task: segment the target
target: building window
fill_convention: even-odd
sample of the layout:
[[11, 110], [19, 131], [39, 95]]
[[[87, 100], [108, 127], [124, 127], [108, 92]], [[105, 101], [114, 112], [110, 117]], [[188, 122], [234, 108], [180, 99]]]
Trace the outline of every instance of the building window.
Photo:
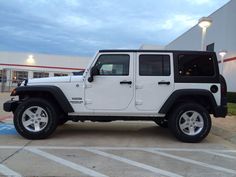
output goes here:
[[0, 82], [2, 82], [3, 78], [3, 72], [4, 71], [0, 70]]
[[42, 78], [49, 77], [49, 73], [41, 72], [34, 72], [33, 74], [33, 78]]
[[212, 52], [214, 52], [214, 47], [215, 43], [213, 43], [208, 45], [207, 44], [206, 50]]
[[24, 71], [13, 71], [12, 83], [17, 83], [22, 81], [26, 79], [28, 79], [28, 72]]
[[170, 56], [168, 55], [149, 55], [144, 54], [146, 55], [140, 55], [139, 60], [139, 75], [142, 76], [169, 76], [170, 74]]
[[213, 60], [211, 55], [202, 55], [187, 54], [183, 55], [180, 55], [178, 59], [178, 65], [179, 75], [184, 76], [213, 76], [214, 74], [214, 65]]
[[54, 77], [67, 76], [69, 75], [65, 73], [54, 73]]
[[0, 84], [2, 82], [6, 82], [6, 74], [5, 70], [0, 70]]
[[85, 74], [84, 73], [84, 69], [83, 71], [73, 72], [72, 72], [74, 76], [81, 75]]
[[7, 80], [6, 70], [4, 69], [2, 70], [0, 70], [0, 82], [6, 82]]

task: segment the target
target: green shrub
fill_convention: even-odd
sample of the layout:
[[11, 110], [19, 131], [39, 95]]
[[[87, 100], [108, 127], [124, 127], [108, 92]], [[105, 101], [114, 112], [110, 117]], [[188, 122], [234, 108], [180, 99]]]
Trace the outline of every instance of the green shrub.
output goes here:
[[235, 115], [236, 115], [236, 104], [234, 103], [228, 103], [228, 115], [232, 116]]
[[232, 103], [236, 103], [236, 92], [228, 92], [227, 95], [227, 101]]

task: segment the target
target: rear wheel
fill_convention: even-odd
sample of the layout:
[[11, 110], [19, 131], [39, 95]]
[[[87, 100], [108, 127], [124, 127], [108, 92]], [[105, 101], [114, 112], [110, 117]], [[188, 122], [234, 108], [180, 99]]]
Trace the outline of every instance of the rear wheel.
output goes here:
[[57, 126], [58, 123], [57, 114], [53, 105], [49, 102], [43, 99], [39, 98], [30, 98], [18, 106], [14, 114], [14, 124], [16, 129], [19, 134], [28, 139], [42, 139], [46, 138], [52, 134], [55, 130]]
[[194, 103], [187, 103], [181, 105], [175, 109], [174, 110], [171, 114], [169, 118], [169, 126], [171, 130], [175, 137], [181, 141], [186, 142], [194, 143], [202, 141], [209, 133], [209, 132], [211, 128], [211, 119], [209, 114], [206, 109], [202, 106], [198, 104]]

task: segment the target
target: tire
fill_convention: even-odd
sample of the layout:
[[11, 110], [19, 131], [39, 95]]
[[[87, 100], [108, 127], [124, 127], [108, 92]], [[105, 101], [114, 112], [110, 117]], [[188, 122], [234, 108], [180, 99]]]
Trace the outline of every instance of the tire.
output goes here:
[[168, 128], [168, 120], [164, 119], [165, 120], [159, 120], [161, 121], [158, 120], [154, 121], [159, 127], [164, 128]]
[[194, 103], [185, 103], [187, 104], [182, 104], [175, 109], [174, 109], [169, 118], [169, 127], [174, 136], [179, 140], [183, 142], [192, 143], [196, 143], [202, 141], [209, 133], [212, 125], [210, 116], [206, 109], [202, 106], [198, 104]]
[[50, 136], [56, 129], [58, 124], [57, 113], [55, 108], [53, 104], [49, 102], [44, 99], [38, 98], [29, 98], [29, 99], [19, 105], [16, 110], [14, 114], [14, 124], [17, 131], [20, 135], [28, 139], [44, 139]]

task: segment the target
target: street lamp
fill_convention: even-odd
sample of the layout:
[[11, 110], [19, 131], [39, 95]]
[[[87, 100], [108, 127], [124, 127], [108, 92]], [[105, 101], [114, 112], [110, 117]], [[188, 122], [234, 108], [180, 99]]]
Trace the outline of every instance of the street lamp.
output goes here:
[[221, 50], [220, 49], [219, 54], [221, 57], [221, 73], [223, 76], [224, 62], [224, 58], [227, 53], [227, 50]]
[[33, 55], [29, 55], [26, 61], [27, 64], [35, 64], [35, 60]]
[[205, 40], [207, 28], [208, 28], [210, 27], [212, 23], [212, 19], [208, 17], [201, 17], [203, 18], [199, 19], [198, 26], [202, 28], [202, 33], [201, 44], [201, 48], [202, 52], [204, 50]]

